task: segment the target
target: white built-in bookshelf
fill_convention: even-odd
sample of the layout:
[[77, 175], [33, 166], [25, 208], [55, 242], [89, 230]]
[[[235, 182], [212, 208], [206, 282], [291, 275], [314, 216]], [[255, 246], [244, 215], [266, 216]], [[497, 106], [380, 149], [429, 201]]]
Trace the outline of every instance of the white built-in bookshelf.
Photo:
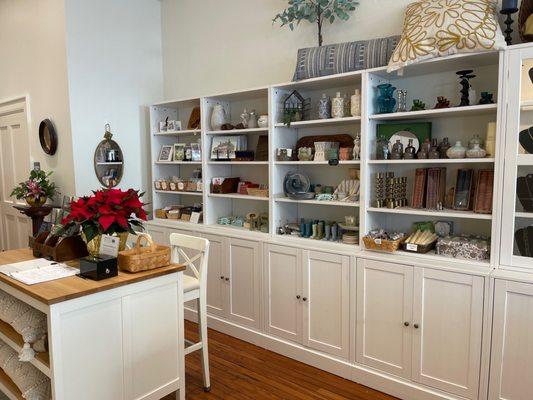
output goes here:
[[[313, 239], [296, 238], [278, 233], [279, 226], [311, 219], [342, 222], [347, 215], [357, 217], [360, 238], [370, 230], [382, 228], [388, 231], [411, 231], [413, 223], [423, 221], [449, 221], [453, 224], [454, 233], [479, 235], [496, 238], [500, 224], [501, 193], [498, 184], [503, 173], [502, 112], [502, 56], [497, 52], [478, 54], [469, 54], [434, 60], [405, 68], [402, 73], [389, 73], [383, 68], [356, 72], [190, 99], [167, 101], [150, 106], [151, 128], [152, 180], [174, 176], [188, 177], [195, 168], [202, 168], [203, 192], [191, 194], [153, 190], [153, 209], [177, 204], [184, 205], [203, 204], [203, 223], [197, 228], [217, 226], [219, 217], [252, 213], [269, 215], [269, 231], [264, 237], [310, 243]], [[415, 168], [446, 167], [447, 189], [452, 185], [459, 169], [494, 169], [493, 213], [479, 213], [449, 209], [431, 210], [408, 208], [378, 208], [375, 204], [374, 182], [377, 173], [394, 172], [396, 177], [408, 177], [407, 198], [412, 199]], [[376, 133], [378, 124], [432, 122], [431, 136], [441, 141], [446, 136], [452, 145], [459, 140], [466, 146], [475, 133], [485, 139], [489, 122], [497, 123], [495, 153], [484, 158], [385, 160], [376, 160]], [[358, 132], [361, 136], [361, 159], [341, 161], [336, 166], [324, 161], [277, 161], [276, 155], [277, 148], [294, 148], [299, 139], [307, 136], [347, 134], [354, 137]], [[307, 175], [312, 183], [336, 187], [349, 173], [353, 167], [359, 170], [361, 186], [359, 201], [350, 203], [338, 201], [295, 200], [285, 197], [283, 187], [284, 176], [291, 171]], [[211, 140], [220, 135], [246, 135], [249, 150], [255, 150], [260, 136], [268, 136], [268, 160], [232, 162], [210, 160]], [[318, 102], [323, 92], [333, 98], [338, 91], [351, 97], [356, 88], [361, 90], [361, 116], [325, 120], [318, 118]], [[215, 104], [222, 104], [232, 124], [238, 123], [244, 108], [269, 115], [269, 127], [226, 131], [209, 129], [212, 109]], [[415, 98], [426, 103], [427, 110], [379, 114], [377, 108], [377, 84], [390, 83], [399, 89], [407, 90], [407, 103], [409, 108]], [[479, 100], [480, 91], [494, 94], [494, 104], [434, 109], [437, 96], [445, 96], [454, 105], [460, 101], [458, 70], [471, 69], [476, 76], [471, 82]], [[213, 177], [235, 177], [269, 186], [269, 197], [211, 193], [210, 184]], [[199, 138], [202, 145], [202, 162], [157, 162], [161, 146]], [[291, 123], [289, 127], [283, 123], [283, 101], [294, 89], [311, 101], [310, 119]], [[185, 130], [192, 107], [201, 105], [201, 129], [159, 133], [159, 123], [168, 116], [181, 121]], [[331, 249], [360, 249], [353, 245], [329, 242], [320, 244]], [[523, 165], [533, 165], [530, 156], [521, 155], [517, 161]], [[493, 239], [491, 253], [493, 262], [499, 251]], [[411, 257], [440, 258], [432, 253], [422, 255], [409, 253]], [[183, 226], [184, 222], [165, 221], [166, 225]], [[245, 236], [243, 229], [224, 226], [228, 230], [236, 229]]]

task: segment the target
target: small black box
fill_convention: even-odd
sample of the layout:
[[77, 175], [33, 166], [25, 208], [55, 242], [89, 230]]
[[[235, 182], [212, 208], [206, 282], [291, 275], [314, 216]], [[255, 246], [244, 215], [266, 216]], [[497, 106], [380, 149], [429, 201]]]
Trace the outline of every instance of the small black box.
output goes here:
[[116, 257], [112, 257], [103, 255], [98, 257], [93, 257], [91, 256], [80, 259], [80, 276], [97, 281], [117, 276], [118, 274], [118, 262]]

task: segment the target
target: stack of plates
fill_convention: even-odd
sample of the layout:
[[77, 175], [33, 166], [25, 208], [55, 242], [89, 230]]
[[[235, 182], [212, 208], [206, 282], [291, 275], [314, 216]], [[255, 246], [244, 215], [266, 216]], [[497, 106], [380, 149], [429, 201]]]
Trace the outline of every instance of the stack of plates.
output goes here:
[[342, 242], [345, 244], [350, 244], [357, 245], [359, 241], [358, 239], [358, 235], [354, 232], [347, 232], [342, 235]]

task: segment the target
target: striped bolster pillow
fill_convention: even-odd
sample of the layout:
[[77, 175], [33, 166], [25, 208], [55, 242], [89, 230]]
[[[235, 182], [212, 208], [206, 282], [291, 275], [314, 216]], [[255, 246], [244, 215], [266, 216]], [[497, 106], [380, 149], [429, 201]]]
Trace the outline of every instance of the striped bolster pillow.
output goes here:
[[381, 67], [387, 65], [392, 54], [401, 37], [399, 36], [391, 36], [391, 37], [336, 44], [319, 47], [306, 48], [298, 50], [296, 69], [293, 80], [295, 81], [365, 69]]

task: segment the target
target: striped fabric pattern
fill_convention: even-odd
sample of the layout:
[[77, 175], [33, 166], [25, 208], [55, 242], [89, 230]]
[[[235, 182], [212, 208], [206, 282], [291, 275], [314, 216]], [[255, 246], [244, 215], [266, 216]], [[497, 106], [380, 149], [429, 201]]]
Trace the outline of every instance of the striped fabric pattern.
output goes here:
[[393, 37], [382, 38], [363, 41], [351, 42], [301, 49], [298, 52], [296, 69], [294, 77], [294, 81], [366, 69], [380, 67], [387, 65], [392, 54], [401, 37], [399, 36], [391, 36]]

